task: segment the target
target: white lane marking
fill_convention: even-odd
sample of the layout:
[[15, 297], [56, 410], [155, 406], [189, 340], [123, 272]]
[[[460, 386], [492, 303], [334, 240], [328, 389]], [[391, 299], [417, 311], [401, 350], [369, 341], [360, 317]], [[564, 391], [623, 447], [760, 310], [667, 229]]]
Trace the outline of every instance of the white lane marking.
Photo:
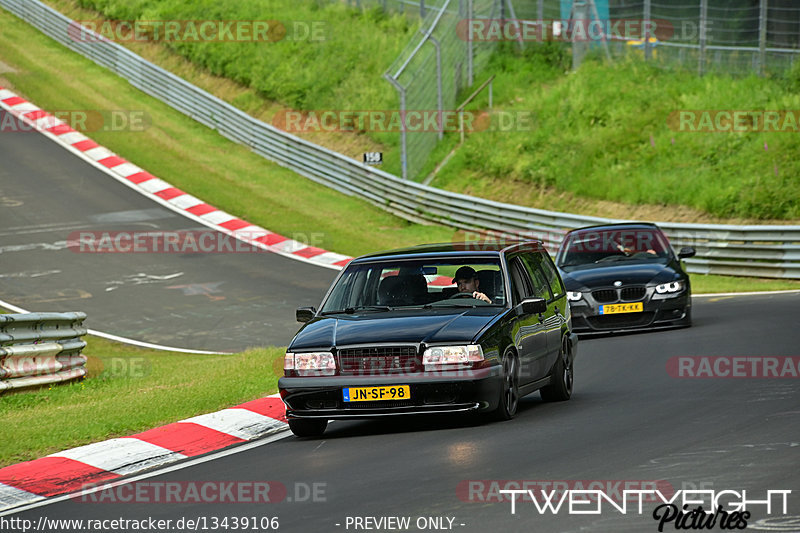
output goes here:
[[781, 294], [785, 294], [800, 293], [800, 289], [794, 289], [792, 290], [762, 291], [744, 292], [715, 293], [693, 294], [692, 297], [702, 298], [703, 297], [711, 297], [734, 296], [768, 295]]
[[5, 274], [0, 274], [0, 278], [34, 278], [49, 275], [61, 273], [63, 271], [57, 270], [50, 270], [46, 271], [20, 272]]
[[121, 475], [125, 475], [137, 472], [141, 470], [187, 458], [187, 456], [135, 438], [116, 438], [74, 448], [53, 454], [47, 457], [59, 457], [71, 459], [88, 465], [98, 469], [115, 473]]
[[[159, 350], [193, 354], [216, 355], [230, 355], [232, 352], [226, 352], [199, 350], [168, 346], [141, 341], [115, 335], [92, 329], [87, 329], [88, 334], [114, 341], [141, 347]], [[19, 313], [29, 313], [29, 311], [5, 301], [0, 300], [0, 307]]]
[[250, 442], [197, 458], [185, 461], [123, 480], [110, 482], [88, 489], [43, 500], [12, 509], [0, 511], [0, 516], [5, 516], [22, 512], [60, 502], [69, 499], [113, 488], [190, 467], [256, 448], [287, 437], [292, 434], [286, 429], [262, 439]]
[[230, 408], [216, 412], [202, 415], [179, 421], [183, 422], [189, 422], [197, 424], [246, 440], [252, 440], [278, 427], [287, 425], [285, 423], [249, 410], [240, 408]]

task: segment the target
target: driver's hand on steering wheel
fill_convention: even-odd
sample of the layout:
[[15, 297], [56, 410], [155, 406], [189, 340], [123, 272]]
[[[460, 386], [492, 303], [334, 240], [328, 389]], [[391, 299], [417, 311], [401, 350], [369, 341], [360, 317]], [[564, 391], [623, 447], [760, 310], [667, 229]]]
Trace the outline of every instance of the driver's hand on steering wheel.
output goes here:
[[472, 297], [486, 302], [490, 304], [492, 303], [492, 300], [487, 296], [485, 294], [478, 291], [474, 291], [472, 294]]

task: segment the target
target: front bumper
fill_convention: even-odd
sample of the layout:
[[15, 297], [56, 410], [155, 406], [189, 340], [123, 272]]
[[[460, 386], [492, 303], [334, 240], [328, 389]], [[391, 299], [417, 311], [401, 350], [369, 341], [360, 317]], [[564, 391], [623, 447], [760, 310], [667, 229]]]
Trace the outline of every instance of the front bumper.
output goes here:
[[[503, 384], [500, 365], [495, 365], [487, 368], [415, 373], [411, 374], [371, 376], [367, 375], [345, 376], [285, 377], [279, 379], [279, 390], [286, 407], [286, 418], [347, 419], [370, 418], [395, 415], [479, 411], [487, 411], [496, 408]], [[408, 400], [344, 402], [342, 389], [351, 387], [382, 386], [387, 385], [409, 385], [412, 396]]]
[[600, 313], [600, 304], [589, 298], [584, 298], [578, 302], [571, 302], [570, 306], [572, 315], [573, 330], [577, 333], [605, 333], [632, 330], [668, 328], [687, 326], [691, 324], [691, 297], [689, 291], [685, 291], [677, 296], [660, 299], [652, 299], [649, 293], [643, 302], [643, 312], [604, 315]]

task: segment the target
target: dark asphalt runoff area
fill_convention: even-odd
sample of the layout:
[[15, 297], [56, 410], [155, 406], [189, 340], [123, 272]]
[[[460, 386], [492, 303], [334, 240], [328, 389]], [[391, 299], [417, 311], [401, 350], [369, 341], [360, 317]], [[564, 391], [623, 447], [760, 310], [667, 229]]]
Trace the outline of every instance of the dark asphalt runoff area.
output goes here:
[[[85, 325], [92, 329], [147, 342], [183, 348], [220, 351], [237, 351], [253, 346], [286, 345], [299, 327], [294, 317], [297, 306], [317, 306], [337, 272], [268, 252], [228, 253], [82, 253], [66, 246], [71, 234], [81, 231], [107, 232], [194, 231], [218, 233], [172, 211], [125, 186], [37, 132], [0, 132], [0, 299], [30, 311], [84, 311], [88, 316]], [[213, 197], [203, 199], [213, 205]]]
[[[800, 390], [798, 377], [741, 378], [721, 377], [698, 379], [670, 376], [671, 358], [688, 356], [770, 358], [800, 355], [798, 324], [799, 294], [697, 298], [694, 304], [695, 326], [685, 329], [611, 336], [581, 340], [575, 368], [575, 391], [570, 402], [544, 404], [536, 393], [523, 399], [517, 418], [507, 422], [487, 422], [475, 418], [446, 416], [332, 423], [322, 438], [306, 440], [290, 437], [208, 462], [148, 478], [147, 483], [185, 482], [210, 483], [270, 481], [287, 491], [271, 490], [279, 503], [198, 503], [190, 496], [181, 503], [124, 503], [63, 501], [12, 515], [24, 519], [156, 519], [171, 520], [175, 532], [178, 519], [204, 520], [207, 526], [227, 518], [228, 531], [237, 520], [278, 517], [278, 532], [404, 531], [509, 532], [658, 531], [658, 522], [651, 516], [657, 504], [645, 501], [641, 515], [634, 500], [629, 501], [625, 515], [605, 500], [599, 514], [571, 515], [566, 503], [557, 513], [540, 513], [530, 500], [519, 501], [513, 514], [510, 501], [498, 501], [497, 487], [518, 488], [507, 481], [539, 482], [533, 490], [563, 486], [542, 483], [564, 481], [570, 489], [598, 489], [614, 497], [614, 490], [654, 488], [642, 483], [656, 481], [667, 498], [686, 490], [734, 491], [750, 500], [764, 500], [772, 494], [771, 514], [764, 504], [750, 504], [747, 531], [800, 531]], [[791, 490], [785, 512], [775, 490]], [[719, 501], [729, 511], [738, 497], [729, 493]], [[386, 521], [389, 517], [409, 518], [408, 524]], [[664, 525], [664, 531], [676, 531], [673, 521]], [[723, 531], [718, 522], [712, 530]]]

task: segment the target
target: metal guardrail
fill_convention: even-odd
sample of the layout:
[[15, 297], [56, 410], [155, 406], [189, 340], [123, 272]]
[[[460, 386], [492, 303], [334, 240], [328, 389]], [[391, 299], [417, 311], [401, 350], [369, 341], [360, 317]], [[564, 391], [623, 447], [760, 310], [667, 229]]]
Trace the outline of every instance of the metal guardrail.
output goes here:
[[[70, 37], [75, 23], [37, 0], [0, 0], [0, 5], [59, 42], [119, 74], [136, 87], [259, 154], [314, 181], [346, 194], [359, 197], [410, 221], [439, 223], [464, 230], [540, 238], [552, 249], [558, 244], [566, 230], [588, 225], [620, 221], [610, 219], [555, 212], [507, 204], [442, 190], [405, 180], [286, 133], [252, 117], [216, 97], [134, 54], [118, 44], [105, 40], [81, 42]], [[800, 279], [800, 226], [747, 226], [659, 223], [676, 247], [691, 245], [698, 249], [697, 257], [686, 261], [689, 272]]]
[[87, 315], [80, 312], [71, 313], [38, 313], [6, 314], [0, 315], [0, 393], [8, 390], [43, 385], [75, 379], [86, 375], [85, 364], [88, 358], [80, 353], [87, 343], [79, 338], [88, 332], [82, 324]]

